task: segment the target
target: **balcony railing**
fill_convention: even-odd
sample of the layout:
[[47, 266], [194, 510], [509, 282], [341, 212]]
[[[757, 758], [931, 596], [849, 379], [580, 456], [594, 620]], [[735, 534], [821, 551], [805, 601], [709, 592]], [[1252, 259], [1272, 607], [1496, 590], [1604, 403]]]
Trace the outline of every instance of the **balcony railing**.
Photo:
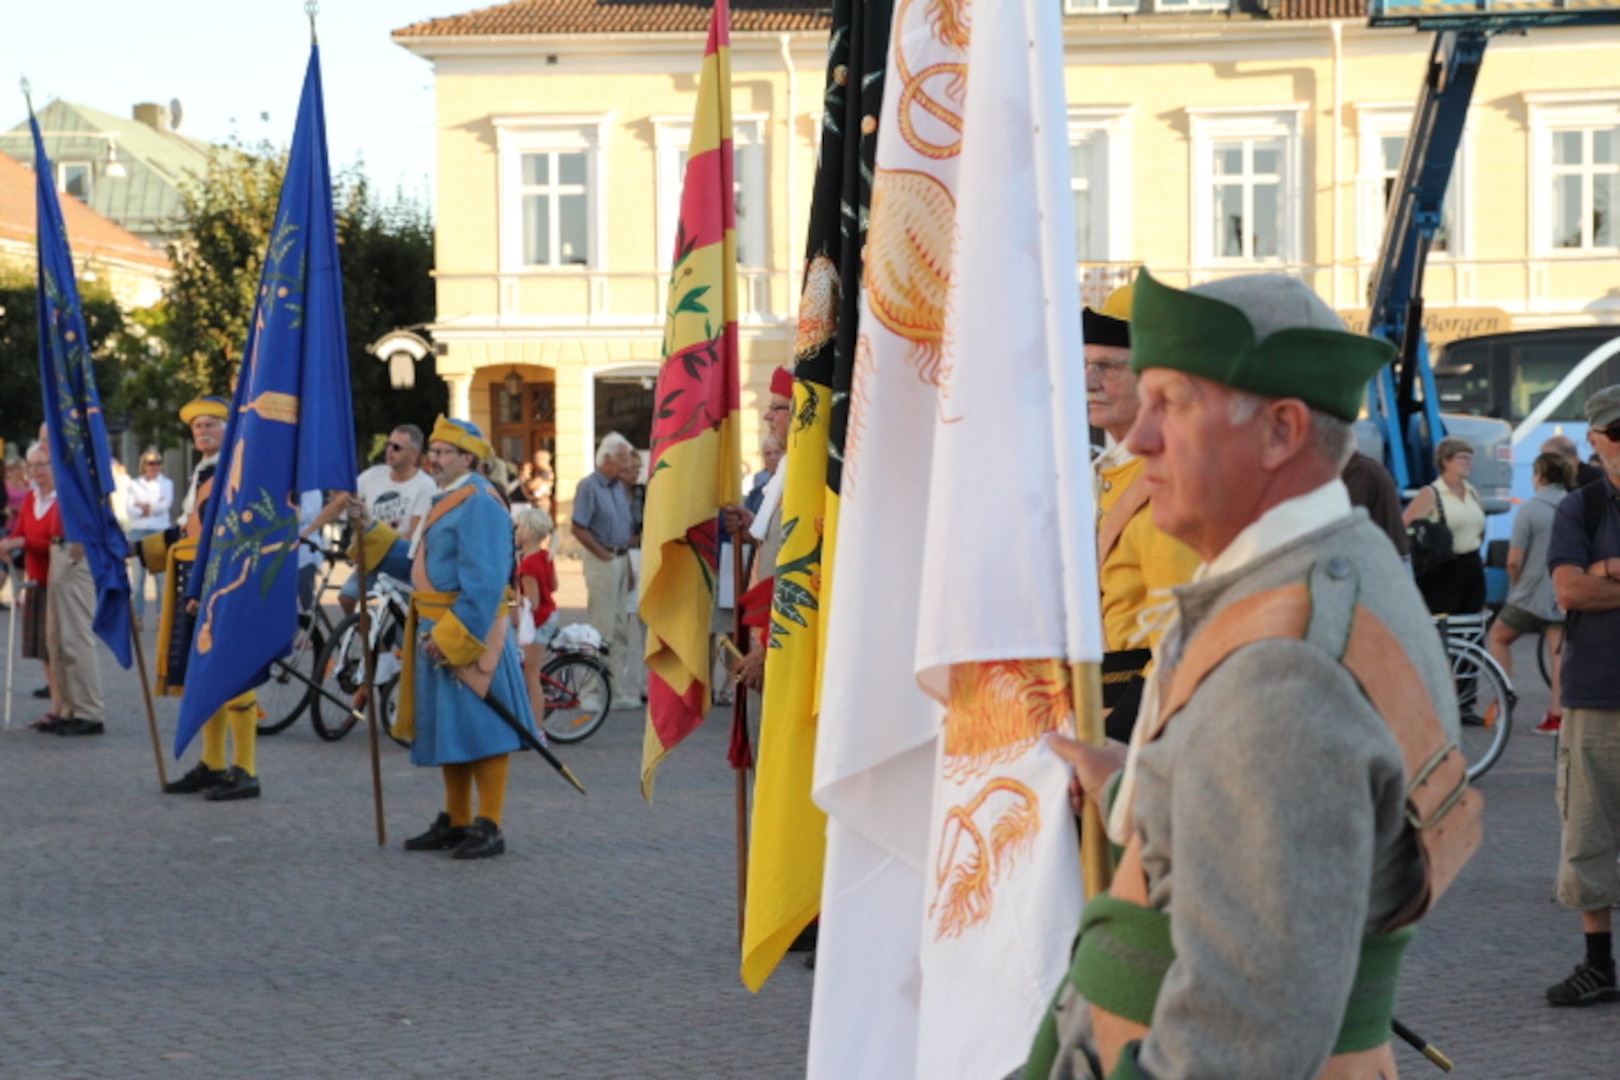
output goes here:
[[[653, 330], [663, 328], [667, 307], [666, 276], [648, 272], [621, 273], [580, 270], [575, 272], [493, 273], [437, 273], [439, 325], [498, 330]], [[1491, 305], [1519, 317], [1620, 319], [1620, 255], [1571, 253], [1539, 258], [1473, 259], [1437, 257], [1429, 259], [1424, 290], [1430, 305]], [[1364, 308], [1373, 263], [1360, 260], [1334, 266], [1323, 263], [1237, 263], [1197, 266], [1151, 264], [1156, 279], [1181, 288], [1240, 274], [1271, 271], [1302, 279], [1337, 310]], [[738, 274], [739, 321], [743, 326], [789, 329], [798, 310], [798, 272], [743, 269]], [[1082, 303], [1099, 307], [1111, 291], [1131, 280], [1143, 263], [1123, 261], [1077, 263], [1076, 282]]]

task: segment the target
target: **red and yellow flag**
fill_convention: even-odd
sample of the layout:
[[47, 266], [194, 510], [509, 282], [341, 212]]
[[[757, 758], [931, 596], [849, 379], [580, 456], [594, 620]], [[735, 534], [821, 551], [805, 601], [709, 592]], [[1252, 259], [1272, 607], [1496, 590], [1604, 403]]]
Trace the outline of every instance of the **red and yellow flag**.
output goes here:
[[642, 759], [642, 793], [650, 800], [657, 766], [675, 745], [698, 727], [710, 706], [710, 623], [717, 577], [719, 507], [740, 501], [739, 388], [736, 277], [736, 245], [728, 0], [716, 0], [702, 69], [677, 230], [661, 368], [656, 389], [649, 476], [643, 528], [643, 578], [639, 612], [646, 625], [649, 704]]

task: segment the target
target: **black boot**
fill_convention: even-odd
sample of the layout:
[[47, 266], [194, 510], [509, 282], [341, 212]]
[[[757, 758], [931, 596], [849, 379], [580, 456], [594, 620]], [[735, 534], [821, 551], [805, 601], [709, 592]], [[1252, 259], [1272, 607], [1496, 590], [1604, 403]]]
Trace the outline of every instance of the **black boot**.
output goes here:
[[192, 769], [178, 779], [165, 783], [163, 791], [170, 794], [203, 792], [225, 783], [228, 776], [228, 771], [216, 771], [199, 761]]
[[452, 853], [452, 858], [460, 860], [485, 858], [499, 855], [505, 852], [504, 836], [498, 826], [492, 820], [479, 816], [466, 831], [466, 837]]
[[261, 794], [260, 782], [257, 777], [249, 774], [239, 766], [231, 766], [225, 775], [225, 780], [205, 793], [205, 799], [212, 801], [232, 801], [259, 798]]
[[403, 847], [408, 851], [435, 851], [455, 848], [465, 840], [468, 831], [466, 827], [452, 826], [448, 814], [441, 811], [426, 832], [406, 840]]

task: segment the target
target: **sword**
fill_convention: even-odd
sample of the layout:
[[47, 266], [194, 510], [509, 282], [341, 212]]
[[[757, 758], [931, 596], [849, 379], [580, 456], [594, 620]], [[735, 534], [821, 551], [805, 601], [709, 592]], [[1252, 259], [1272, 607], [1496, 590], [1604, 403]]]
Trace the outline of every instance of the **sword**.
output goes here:
[[[518, 736], [528, 748], [536, 751], [576, 789], [583, 795], [587, 794], [586, 789], [568, 767], [563, 763], [523, 725], [509, 708], [491, 693], [481, 698]], [[274, 664], [279, 671], [293, 677], [326, 699], [361, 721], [366, 717], [352, 706], [306, 675], [277, 659]]]
[[482, 699], [501, 720], [508, 725], [525, 745], [539, 754], [575, 788], [583, 795], [587, 794], [586, 789], [573, 773], [522, 723], [507, 705], [490, 692], [485, 694]]

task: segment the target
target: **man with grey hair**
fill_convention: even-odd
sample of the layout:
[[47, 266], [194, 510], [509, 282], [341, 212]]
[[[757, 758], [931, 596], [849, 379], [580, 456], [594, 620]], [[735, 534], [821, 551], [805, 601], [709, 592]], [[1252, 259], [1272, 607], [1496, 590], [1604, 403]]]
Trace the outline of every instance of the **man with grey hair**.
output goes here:
[[1611, 386], [1594, 393], [1585, 404], [1589, 441], [1603, 464], [1604, 477], [1563, 497], [1555, 516], [1547, 556], [1557, 603], [1567, 612], [1561, 675], [1562, 720], [1557, 751], [1558, 802], [1563, 816], [1561, 854], [1555, 893], [1562, 904], [1581, 913], [1586, 956], [1567, 979], [1548, 988], [1545, 995], [1552, 1005], [1575, 1006], [1620, 999], [1612, 947], [1612, 908], [1620, 899], [1620, 744], [1620, 677], [1616, 676], [1615, 657], [1620, 648], [1620, 445], [1620, 386]]
[[630, 503], [620, 479], [634, 449], [622, 435], [612, 431], [602, 438], [595, 456], [596, 469], [577, 485], [570, 525], [572, 535], [584, 548], [583, 560], [588, 599], [587, 619], [609, 646], [608, 659], [615, 692], [612, 709], [640, 709], [640, 696], [632, 692], [629, 662], [630, 636], [628, 605], [634, 576], [628, 555], [631, 545], [637, 541]]
[[1540, 448], [1540, 453], [1554, 453], [1564, 458], [1571, 466], [1575, 487], [1581, 487], [1602, 479], [1605, 475], [1604, 470], [1581, 459], [1579, 451], [1574, 441], [1569, 437], [1561, 434], [1547, 438]]
[[[1203, 562], [1190, 584], [1180, 586], [1130, 746], [1092, 747], [1054, 736], [1050, 742], [1073, 766], [1087, 796], [1109, 803], [1109, 833], [1124, 850], [1108, 890], [1087, 903], [1071, 968], [1037, 1037], [1025, 1077], [1291, 1077], [1396, 1075], [1389, 1039], [1400, 956], [1412, 929], [1478, 841], [1478, 795], [1467, 791], [1449, 668], [1421, 599], [1384, 535], [1350, 501], [1339, 474], [1353, 446], [1350, 431], [1370, 377], [1394, 356], [1388, 344], [1352, 333], [1303, 283], [1278, 275], [1249, 275], [1177, 291], [1143, 272], [1137, 280], [1131, 319], [1141, 404], [1126, 445], [1143, 460], [1155, 524], [1193, 548]], [[1406, 761], [1435, 767], [1408, 797]], [[1437, 818], [1445, 827], [1418, 834], [1407, 815]]]

